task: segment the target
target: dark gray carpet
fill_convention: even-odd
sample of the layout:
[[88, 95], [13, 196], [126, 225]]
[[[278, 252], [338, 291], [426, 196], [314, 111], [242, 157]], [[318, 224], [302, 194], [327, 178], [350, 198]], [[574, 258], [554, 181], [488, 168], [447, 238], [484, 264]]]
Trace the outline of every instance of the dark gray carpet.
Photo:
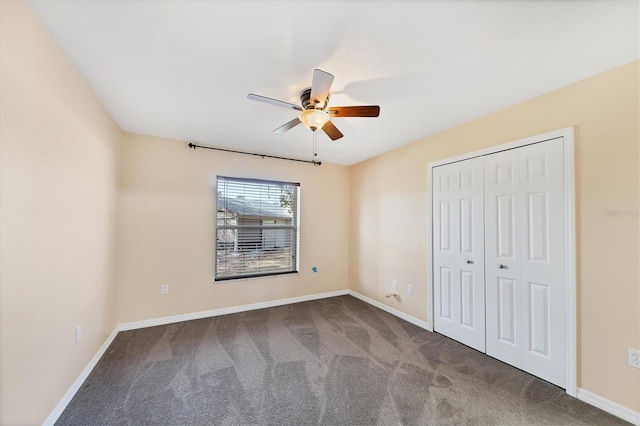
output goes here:
[[621, 420], [569, 396], [559, 388], [438, 334], [428, 332], [350, 296], [344, 296], [291, 305], [119, 333], [115, 340], [59, 419], [57, 425], [198, 425], [202, 424], [233, 425], [249, 424], [288, 425], [509, 424], [598, 424], [626, 424]]

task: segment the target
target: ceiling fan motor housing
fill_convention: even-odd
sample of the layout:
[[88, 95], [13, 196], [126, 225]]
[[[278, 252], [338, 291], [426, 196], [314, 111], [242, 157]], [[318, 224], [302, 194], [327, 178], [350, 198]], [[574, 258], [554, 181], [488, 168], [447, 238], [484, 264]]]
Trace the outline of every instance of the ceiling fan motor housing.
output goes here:
[[317, 103], [312, 100], [310, 96], [311, 92], [311, 87], [302, 90], [300, 94], [301, 105], [305, 110], [312, 109], [319, 109], [324, 110], [328, 104], [329, 96], [325, 99], [324, 103], [319, 102]]

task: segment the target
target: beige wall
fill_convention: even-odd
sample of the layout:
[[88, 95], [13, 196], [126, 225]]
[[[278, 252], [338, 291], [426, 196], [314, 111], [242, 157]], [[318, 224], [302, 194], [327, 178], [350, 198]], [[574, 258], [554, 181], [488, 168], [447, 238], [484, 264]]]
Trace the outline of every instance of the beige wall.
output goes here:
[[[640, 371], [627, 366], [627, 348], [640, 349], [640, 285], [638, 262], [640, 257], [638, 217], [606, 217], [606, 209], [634, 210], [639, 207], [639, 62], [634, 62], [417, 142], [351, 167], [351, 226], [350, 285], [351, 289], [423, 320], [428, 319], [427, 292], [427, 260], [429, 254], [427, 236], [427, 163], [456, 155], [575, 125], [576, 193], [578, 265], [578, 348], [579, 386], [636, 411], [640, 410]], [[393, 278], [397, 280], [403, 293], [402, 302], [390, 301], [383, 296], [390, 291]], [[406, 295], [406, 284], [414, 284], [414, 295]]]
[[[49, 414], [116, 326], [116, 296], [114, 259], [117, 186], [117, 161], [121, 132], [76, 71], [23, 2], [1, 1], [0, 6], [0, 196], [0, 252], [0, 424], [40, 424]], [[81, 325], [83, 334], [79, 344], [75, 343], [75, 325]]]
[[[576, 129], [576, 189], [578, 240], [579, 386], [635, 410], [640, 410], [640, 371], [626, 366], [626, 348], [640, 348], [640, 243], [637, 217], [605, 217], [605, 209], [637, 209], [640, 192], [638, 63], [631, 64], [523, 103], [349, 168], [327, 164], [320, 167], [211, 151], [187, 149], [184, 142], [128, 134], [124, 136], [23, 2], [1, 1], [0, 10], [0, 424], [39, 423], [45, 419], [114, 328], [119, 323], [333, 291], [351, 289], [426, 321], [427, 228], [426, 169], [427, 162], [569, 126]], [[213, 284], [214, 186], [216, 174], [301, 182], [302, 217], [300, 275]], [[403, 302], [386, 300], [393, 278], [399, 281]], [[83, 326], [82, 341], [75, 344], [75, 325]], [[170, 284], [170, 295], [160, 296], [160, 284]], [[319, 266], [319, 276], [311, 279], [311, 266]], [[406, 295], [406, 284], [414, 284], [414, 295]]]
[[[121, 178], [121, 225], [119, 239], [119, 322], [126, 322], [208, 310], [347, 289], [349, 257], [349, 171], [347, 167], [325, 164], [321, 166], [200, 149], [190, 150], [185, 142], [127, 134], [123, 148], [123, 166]], [[213, 283], [214, 265], [215, 186], [216, 175], [220, 175], [300, 182], [301, 211], [300, 274]], [[169, 295], [160, 295], [161, 284], [169, 284]], [[311, 277], [311, 266], [318, 266], [318, 278]]]

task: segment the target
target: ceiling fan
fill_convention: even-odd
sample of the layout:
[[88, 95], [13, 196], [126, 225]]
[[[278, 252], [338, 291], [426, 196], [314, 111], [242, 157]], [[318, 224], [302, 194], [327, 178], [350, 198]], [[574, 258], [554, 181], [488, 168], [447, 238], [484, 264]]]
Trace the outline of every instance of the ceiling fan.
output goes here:
[[380, 107], [376, 105], [362, 106], [348, 106], [328, 107], [329, 91], [335, 76], [315, 68], [313, 76], [312, 86], [303, 90], [300, 94], [301, 106], [251, 93], [247, 97], [252, 100], [268, 103], [299, 111], [299, 116], [274, 130], [273, 133], [284, 133], [301, 123], [314, 132], [320, 128], [333, 140], [341, 139], [343, 135], [331, 121], [331, 117], [379, 117]]

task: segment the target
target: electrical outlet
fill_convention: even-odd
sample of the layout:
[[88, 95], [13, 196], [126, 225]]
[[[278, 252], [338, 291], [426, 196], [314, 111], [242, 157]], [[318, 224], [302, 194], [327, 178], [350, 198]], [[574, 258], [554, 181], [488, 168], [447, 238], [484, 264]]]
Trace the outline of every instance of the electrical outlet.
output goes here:
[[629, 348], [628, 351], [628, 364], [633, 367], [638, 368], [640, 368], [640, 351]]
[[166, 295], [164, 294], [168, 294], [169, 290], [169, 286], [165, 284], [163, 285], [161, 285], [161, 294]]
[[318, 272], [318, 268], [315, 266], [313, 266], [312, 269], [312, 276], [313, 278], [317, 277]]
[[397, 291], [398, 287], [397, 286], [397, 282], [398, 281], [394, 280], [392, 282], [392, 289]]
[[79, 343], [81, 339], [81, 326], [78, 325], [76, 328], [76, 343]]
[[411, 284], [410, 283], [407, 287], [407, 293], [409, 294], [413, 294], [413, 285]]

